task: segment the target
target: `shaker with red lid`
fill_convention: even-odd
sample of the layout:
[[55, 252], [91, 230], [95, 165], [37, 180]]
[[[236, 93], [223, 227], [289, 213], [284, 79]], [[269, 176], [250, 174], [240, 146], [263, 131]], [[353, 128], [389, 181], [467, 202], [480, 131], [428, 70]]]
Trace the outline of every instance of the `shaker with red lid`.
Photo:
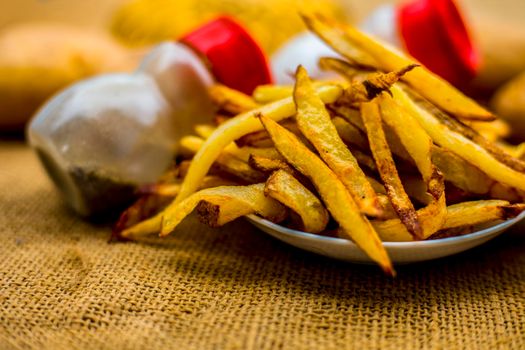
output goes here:
[[214, 110], [206, 89], [216, 81], [249, 94], [257, 85], [270, 83], [271, 79], [265, 56], [250, 35], [237, 23], [226, 17], [221, 17], [204, 25], [176, 42], [166, 42], [159, 45], [146, 56], [137, 70], [130, 74], [106, 74], [82, 81], [67, 88], [50, 99], [34, 116], [28, 128], [28, 138], [54, 183], [61, 191], [69, 205], [78, 213], [85, 216], [96, 215], [119, 207], [131, 199], [136, 186], [157, 180], [172, 162], [180, 136], [189, 133], [195, 123], [211, 121]]

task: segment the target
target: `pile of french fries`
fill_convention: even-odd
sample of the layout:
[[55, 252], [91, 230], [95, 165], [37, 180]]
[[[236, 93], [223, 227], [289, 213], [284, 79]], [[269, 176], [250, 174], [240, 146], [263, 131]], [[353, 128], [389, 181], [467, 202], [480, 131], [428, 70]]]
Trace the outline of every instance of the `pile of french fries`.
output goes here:
[[202, 221], [213, 227], [219, 226], [245, 215], [256, 214], [270, 221], [315, 234], [338, 236], [352, 240], [388, 274], [394, 274], [392, 264], [381, 242], [423, 240], [467, 233], [475, 225], [514, 217], [525, 210], [525, 162], [521, 159], [524, 147], [505, 144], [502, 140], [509, 129], [491, 113], [410, 58], [349, 26], [314, 15], [302, 15], [307, 26], [344, 58], [323, 58], [319, 63], [321, 68], [335, 72], [338, 78], [331, 81], [312, 81], [303, 67], [297, 67], [295, 86], [259, 86], [251, 97], [219, 85], [212, 88], [210, 94], [219, 110], [213, 125], [195, 125], [195, 134], [182, 137], [181, 154], [175, 166], [156, 184], [142, 188], [143, 196], [121, 216], [114, 232], [121, 238], [136, 239], [149, 234], [169, 235], [187, 215], [196, 210]]

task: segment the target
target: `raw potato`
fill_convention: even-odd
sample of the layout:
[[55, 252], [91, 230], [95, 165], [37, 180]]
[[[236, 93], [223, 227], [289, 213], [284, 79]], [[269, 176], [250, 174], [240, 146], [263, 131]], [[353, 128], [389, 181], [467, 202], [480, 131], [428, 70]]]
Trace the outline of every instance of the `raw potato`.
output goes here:
[[299, 141], [296, 136], [288, 131], [270, 118], [261, 115], [260, 119], [265, 128], [269, 133], [277, 149], [292, 166], [312, 181], [328, 210], [341, 227], [343, 232], [357, 244], [372, 260], [376, 261], [387, 274], [394, 275], [393, 266], [377, 234], [366, 217], [361, 214], [357, 205], [343, 184], [324, 162]]
[[140, 56], [121, 46], [105, 33], [94, 30], [82, 29], [72, 26], [63, 24], [40, 22], [32, 22], [9, 27], [5, 27], [0, 33], [0, 130], [12, 130], [21, 129], [25, 123], [43, 102], [54, 93], [66, 86], [78, 80], [103, 72], [128, 71], [134, 68]]
[[298, 181], [295, 177], [285, 170], [277, 170], [269, 177], [266, 183], [264, 193], [268, 196], [275, 199], [292, 210], [300, 216], [303, 225], [302, 230], [311, 233], [320, 233], [325, 229], [329, 219], [328, 213], [318, 198]]

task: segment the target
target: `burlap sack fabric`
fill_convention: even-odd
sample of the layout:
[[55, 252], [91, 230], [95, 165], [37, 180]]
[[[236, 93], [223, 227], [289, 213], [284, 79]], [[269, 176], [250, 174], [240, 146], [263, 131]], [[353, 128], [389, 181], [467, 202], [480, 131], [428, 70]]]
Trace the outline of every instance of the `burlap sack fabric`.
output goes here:
[[146, 243], [107, 244], [109, 228], [83, 222], [65, 209], [32, 153], [20, 142], [0, 142], [0, 349], [34, 348], [39, 349], [131, 349], [158, 348], [195, 349], [525, 349], [525, 242], [524, 225], [477, 249], [454, 257], [417, 265], [398, 267], [398, 277], [394, 280], [384, 277], [377, 267], [353, 265], [323, 258], [294, 249], [267, 236], [241, 220], [218, 230], [212, 230], [189, 218], [170, 238]]

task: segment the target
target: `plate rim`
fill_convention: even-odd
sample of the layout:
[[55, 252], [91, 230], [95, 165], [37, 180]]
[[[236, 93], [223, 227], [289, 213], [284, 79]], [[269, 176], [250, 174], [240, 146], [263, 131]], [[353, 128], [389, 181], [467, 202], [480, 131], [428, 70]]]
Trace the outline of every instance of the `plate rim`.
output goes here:
[[[502, 231], [517, 223], [525, 218], [525, 211], [514, 218], [506, 220], [480, 230], [467, 234], [454, 237], [441, 238], [439, 239], [407, 242], [383, 242], [384, 248], [395, 248], [436, 247], [440, 246], [466, 242], [478, 239], [496, 232]], [[302, 238], [311, 241], [321, 241], [328, 244], [345, 245], [349, 244], [358, 247], [355, 243], [346, 239], [334, 237], [324, 236], [288, 228], [260, 217], [254, 214], [244, 216], [253, 224], [255, 223], [285, 234]]]

